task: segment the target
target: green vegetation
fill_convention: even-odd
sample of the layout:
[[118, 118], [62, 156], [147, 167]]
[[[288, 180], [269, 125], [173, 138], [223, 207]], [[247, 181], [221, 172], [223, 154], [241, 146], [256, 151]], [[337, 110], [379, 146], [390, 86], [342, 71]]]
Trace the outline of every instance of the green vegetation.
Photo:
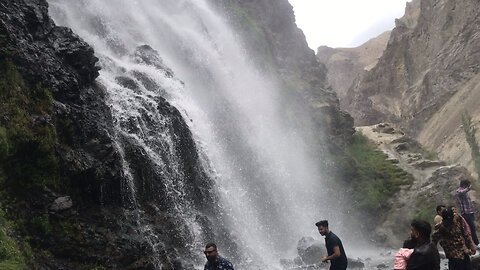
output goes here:
[[46, 186], [58, 186], [57, 162], [54, 150], [56, 136], [55, 127], [48, 122], [48, 115], [52, 109], [53, 100], [49, 90], [38, 85], [31, 87], [27, 86], [17, 69], [9, 60], [0, 61], [0, 162], [0, 178], [2, 186], [18, 190]]
[[253, 18], [249, 14], [241, 5], [235, 1], [229, 1], [227, 5], [231, 5], [228, 9], [232, 11], [232, 21], [233, 25], [240, 34], [243, 40], [245, 40], [245, 44], [251, 52], [254, 52], [255, 58], [253, 59], [257, 65], [267, 70], [273, 71], [272, 65], [274, 64], [273, 53], [271, 52], [271, 48], [266, 35], [260, 24]]
[[0, 269], [7, 270], [20, 270], [26, 269], [26, 265], [24, 256], [15, 240], [8, 234], [12, 229], [11, 223], [6, 219], [4, 210], [0, 208]]
[[428, 198], [421, 198], [416, 201], [416, 210], [415, 214], [414, 219], [423, 220], [429, 221], [430, 220], [434, 217], [436, 213], [435, 210], [436, 206], [434, 202]]
[[476, 137], [476, 131], [477, 131], [476, 127], [472, 124], [472, 119], [468, 112], [465, 111], [462, 116], [462, 120], [463, 128], [466, 138], [466, 140], [471, 150], [471, 154], [472, 160], [474, 163], [474, 167], [478, 175], [480, 175], [480, 150]]
[[54, 125], [50, 123], [50, 116], [53, 105], [53, 100], [50, 90], [39, 85], [29, 86], [8, 56], [0, 54], [0, 269], [12, 270], [26, 269], [32, 255], [32, 251], [29, 244], [29, 235], [36, 235], [41, 237], [51, 234], [52, 228], [48, 216], [30, 216], [27, 220], [14, 211], [10, 210], [4, 206], [17, 207], [11, 204], [24, 196], [30, 196], [31, 192], [46, 186], [58, 188], [58, 167], [54, 149], [57, 138]]
[[374, 212], [380, 209], [386, 205], [389, 198], [395, 194], [400, 188], [400, 186], [411, 183], [413, 179], [412, 176], [401, 169], [388, 160], [386, 155], [375, 147], [362, 133], [356, 133], [351, 144], [347, 149], [347, 153], [353, 160], [353, 167], [352, 174], [355, 180], [352, 180], [353, 192], [353, 198], [358, 203], [358, 207], [369, 212]]

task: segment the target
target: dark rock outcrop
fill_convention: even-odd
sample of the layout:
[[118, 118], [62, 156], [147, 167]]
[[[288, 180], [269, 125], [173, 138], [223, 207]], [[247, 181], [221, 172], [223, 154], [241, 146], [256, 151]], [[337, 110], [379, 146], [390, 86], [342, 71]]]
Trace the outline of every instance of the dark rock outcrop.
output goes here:
[[[6, 153], [9, 163], [0, 164], [1, 189], [7, 194], [0, 203], [8, 208], [9, 218], [17, 223], [18, 239], [24, 239], [33, 252], [28, 264], [36, 269], [82, 269], [100, 267], [111, 269], [154, 269], [161, 264], [164, 269], [184, 269], [190, 255], [184, 246], [191, 240], [185, 225], [170, 210], [173, 198], [167, 196], [162, 183], [164, 175], [154, 168], [144, 152], [126, 137], [120, 138], [115, 132], [113, 119], [104, 88], [95, 82], [99, 69], [93, 49], [68, 28], [56, 26], [48, 15], [48, 6], [45, 0], [9, 0], [0, 2], [0, 80], [5, 78], [6, 100], [0, 100], [0, 120], [1, 131], [6, 131], [9, 150], [0, 157], [0, 162]], [[168, 132], [177, 155], [186, 191], [185, 197], [194, 206], [192, 210], [203, 225], [211, 227], [213, 212], [207, 206], [215, 200], [210, 193], [211, 183], [200, 164], [195, 144], [188, 128], [178, 110], [161, 98], [157, 98], [157, 110], [166, 120]], [[41, 176], [31, 175], [24, 184], [17, 174], [23, 171], [17, 167], [27, 165], [18, 159], [25, 157], [15, 146], [21, 143], [27, 154], [35, 157], [37, 148], [53, 156], [38, 156], [39, 162], [30, 165], [42, 172]], [[157, 53], [144, 45], [133, 55], [144, 64], [154, 65], [173, 78], [173, 72], [164, 66]], [[138, 201], [134, 206], [125, 189], [126, 179], [122, 162], [126, 158], [133, 169], [132, 175], [138, 189]], [[117, 81], [126, 87], [134, 89], [137, 85], [126, 77], [119, 77]], [[122, 143], [127, 153], [120, 153], [117, 142]], [[51, 169], [45, 170], [46, 159], [51, 158]], [[148, 82], [148, 78], [138, 73], [139, 81]], [[16, 140], [20, 131], [26, 142]], [[8, 120], [15, 117], [23, 122], [16, 123]], [[21, 109], [21, 114], [15, 110], [15, 105]], [[24, 174], [35, 174], [31, 171]]]

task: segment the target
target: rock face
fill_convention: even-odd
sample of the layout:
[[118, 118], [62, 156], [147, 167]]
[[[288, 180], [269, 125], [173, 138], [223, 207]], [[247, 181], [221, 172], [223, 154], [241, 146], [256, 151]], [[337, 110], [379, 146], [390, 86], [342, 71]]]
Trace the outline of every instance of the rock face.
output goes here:
[[458, 165], [448, 165], [423, 149], [417, 141], [405, 135], [401, 131], [393, 129], [389, 124], [382, 123], [377, 125], [357, 127], [357, 130], [366, 136], [380, 148], [390, 159], [395, 160], [396, 165], [413, 176], [415, 180], [409, 184], [402, 186], [399, 192], [389, 200], [389, 210], [378, 215], [374, 231], [376, 235], [374, 240], [387, 245], [398, 246], [408, 237], [409, 222], [416, 217], [431, 222], [435, 214], [435, 208], [437, 204], [450, 205], [455, 205], [453, 193], [459, 185], [461, 179], [473, 179], [470, 173], [465, 167]]
[[344, 102], [346, 98], [347, 92], [355, 79], [366, 71], [371, 70], [377, 63], [387, 45], [390, 35], [390, 31], [387, 31], [356, 48], [331, 48], [326, 46], [322, 46], [318, 48], [316, 56], [320, 62], [326, 65], [328, 71], [327, 74], [327, 81], [336, 92], [340, 101], [341, 109], [347, 105]]
[[[0, 203], [6, 207], [10, 218], [17, 223], [18, 236], [32, 251], [28, 264], [36, 269], [90, 269], [101, 266], [108, 269], [153, 269], [159, 265], [166, 269], [183, 269], [191, 254], [185, 247], [191, 240], [187, 234], [186, 225], [172, 215], [170, 208], [172, 198], [165, 195], [163, 180], [164, 174], [152, 169], [146, 156], [134, 143], [123, 139], [126, 151], [121, 154], [116, 144], [114, 125], [110, 109], [106, 104], [106, 94], [102, 86], [95, 82], [99, 70], [93, 49], [68, 28], [56, 26], [48, 15], [48, 6], [46, 0], [7, 0], [0, 3], [0, 150], [0, 172], [1, 190], [9, 196], [3, 196]], [[177, 109], [160, 97], [157, 101], [158, 110], [165, 120], [165, 125], [178, 158], [176, 166], [182, 170], [186, 194], [184, 199], [192, 202], [194, 215], [202, 225], [210, 227], [216, 212], [207, 206], [216, 200], [210, 191], [212, 183], [200, 164], [195, 144], [189, 129]], [[173, 73], [163, 65], [157, 53], [144, 45], [132, 57], [145, 64], [154, 65], [173, 77]], [[136, 204], [132, 205], [131, 198], [125, 195], [126, 176], [121, 160], [126, 158], [133, 169], [131, 177], [138, 187]], [[135, 83], [118, 78], [127, 87], [135, 88]], [[141, 82], [143, 74], [137, 74]]]
[[[154, 169], [145, 152], [129, 138], [116, 133], [111, 108], [106, 105], [107, 93], [95, 80], [99, 73], [93, 49], [68, 28], [56, 26], [48, 15], [47, 0], [5, 0], [0, 5], [0, 125], [0, 181], [2, 189], [8, 196], [2, 196], [0, 203], [7, 208], [10, 219], [16, 222], [19, 240], [33, 251], [28, 265], [37, 269], [159, 269], [193, 269], [199, 258], [189, 248], [195, 237], [173, 209], [177, 199], [165, 190], [164, 180], [168, 177], [168, 172]], [[303, 35], [294, 23], [292, 7], [286, 1], [265, 1], [233, 1], [229, 4], [242, 6], [260, 27], [270, 59], [267, 69], [283, 78], [284, 89], [301, 105], [308, 101], [308, 112], [316, 114], [312, 122], [319, 130], [325, 128], [328, 140], [339, 147], [347, 142], [353, 131], [351, 117], [339, 110], [335, 94], [325, 86], [325, 68], [318, 64], [313, 52], [307, 46]], [[180, 180], [185, 192], [181, 197], [189, 204], [188, 213], [198, 226], [199, 233], [210, 239], [220, 237], [229, 241], [231, 236], [218, 224], [213, 183], [201, 165], [191, 132], [177, 109], [162, 98], [156, 98], [155, 105], [164, 122], [151, 126], [152, 138], [159, 133], [168, 137], [176, 157], [176, 165], [182, 176]], [[138, 63], [155, 67], [171, 79], [176, 76], [162, 61], [157, 52], [147, 45], [142, 45], [130, 56]], [[122, 86], [135, 91], [140, 86], [159, 88], [144, 73], [139, 72], [132, 74], [122, 74], [114, 79]], [[129, 180], [136, 185], [135, 195], [129, 188]], [[235, 254], [235, 244], [231, 244], [229, 252]], [[124, 167], [125, 162], [130, 166], [128, 176]], [[149, 115], [145, 113], [142, 118], [149, 121]], [[226, 4], [226, 12], [233, 10]], [[291, 110], [296, 113], [294, 105]]]
[[473, 117], [474, 123], [479, 120], [478, 104], [480, 59], [480, 7], [477, 1], [429, 0], [407, 2], [406, 15], [401, 19], [397, 20], [386, 49], [376, 66], [356, 81], [349, 91], [344, 102], [346, 110], [355, 116], [356, 125], [374, 124], [383, 121], [388, 121], [401, 128], [428, 148], [437, 150], [442, 159], [460, 163], [471, 167], [470, 154], [461, 129], [461, 115], [466, 109]]
[[[293, 8], [287, 0], [263, 0], [247, 1], [229, 0], [220, 2], [214, 1], [227, 15], [239, 31], [244, 33], [247, 48], [258, 55], [259, 65], [264, 65], [265, 70], [282, 81], [286, 95], [290, 95], [286, 104], [300, 104], [304, 106], [306, 100], [309, 115], [313, 115], [313, 124], [318, 132], [324, 132], [328, 142], [323, 144], [344, 146], [351, 138], [354, 131], [351, 116], [339, 109], [339, 101], [334, 91], [328, 87], [326, 79], [326, 67], [315, 58], [314, 52], [308, 46], [303, 32], [296, 26]], [[298, 109], [292, 108], [285, 108], [292, 110], [293, 114], [297, 113]], [[312, 136], [319, 137], [318, 133]], [[310, 123], [301, 123], [307, 125]]]

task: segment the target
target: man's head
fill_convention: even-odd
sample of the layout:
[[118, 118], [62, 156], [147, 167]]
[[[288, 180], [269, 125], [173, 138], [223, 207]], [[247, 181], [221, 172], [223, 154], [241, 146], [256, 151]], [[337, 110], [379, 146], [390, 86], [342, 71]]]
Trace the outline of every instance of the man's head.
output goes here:
[[423, 241], [421, 240], [426, 241], [430, 240], [431, 229], [431, 225], [427, 222], [422, 220], [413, 220], [411, 224], [411, 239], [416, 242]]
[[466, 179], [462, 179], [460, 182], [460, 187], [465, 188], [469, 187], [471, 184], [470, 180]]
[[205, 248], [205, 249], [204, 253], [206, 257], [209, 262], [214, 262], [218, 256], [217, 246], [213, 243], [208, 243]]
[[326, 220], [322, 220], [314, 224], [317, 226], [319, 233], [323, 236], [324, 236], [329, 232], [328, 221]]
[[447, 208], [446, 207], [445, 205], [437, 205], [436, 209], [436, 213], [439, 215], [441, 215], [442, 211]]

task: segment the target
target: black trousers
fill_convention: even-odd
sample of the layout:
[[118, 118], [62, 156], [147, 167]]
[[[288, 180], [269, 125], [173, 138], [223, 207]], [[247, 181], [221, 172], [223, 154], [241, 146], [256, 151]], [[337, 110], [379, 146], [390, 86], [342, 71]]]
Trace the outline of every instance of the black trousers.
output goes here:
[[346, 270], [347, 268], [347, 264], [331, 264], [329, 270]]
[[448, 264], [448, 269], [451, 270], [472, 270], [472, 266], [471, 263], [470, 258], [467, 254], [466, 256], [465, 254], [464, 259], [449, 259]]
[[475, 219], [473, 213], [469, 214], [464, 214], [462, 215], [466, 221], [470, 228], [471, 232], [472, 239], [476, 246], [477, 245], [479, 244], [478, 236], [477, 238]]

